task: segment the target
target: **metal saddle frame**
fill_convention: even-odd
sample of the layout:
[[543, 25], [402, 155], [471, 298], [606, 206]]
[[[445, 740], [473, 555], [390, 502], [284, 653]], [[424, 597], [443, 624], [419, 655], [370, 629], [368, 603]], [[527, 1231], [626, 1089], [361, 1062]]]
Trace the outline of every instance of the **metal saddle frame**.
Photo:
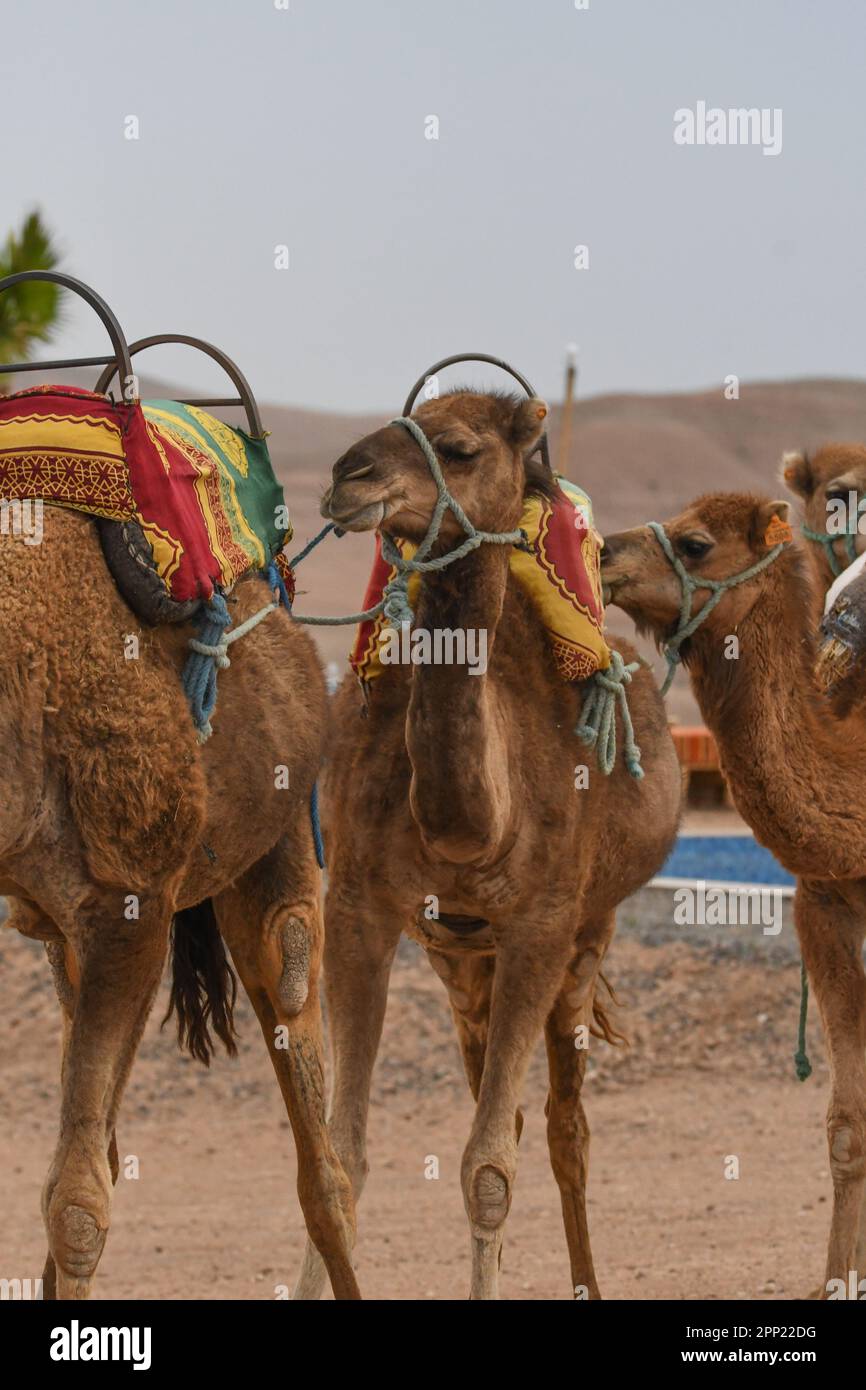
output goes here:
[[[226, 373], [239, 394], [233, 397], [179, 398], [180, 403], [203, 408], [240, 407], [245, 411], [249, 436], [259, 439], [265, 437], [259, 412], [250, 384], [235, 363], [219, 348], [199, 338], [183, 334], [157, 334], [128, 343], [116, 316], [103, 298], [82, 281], [55, 271], [21, 271], [0, 281], [0, 294], [23, 281], [43, 281], [53, 283], [74, 293], [93, 309], [105, 328], [111, 344], [111, 355], [31, 361], [0, 365], [0, 376], [38, 371], [49, 372], [91, 367], [103, 368], [93, 389], [98, 394], [109, 395], [108, 386], [117, 375], [123, 400], [130, 405], [138, 401], [138, 383], [131, 360], [141, 351], [166, 344], [190, 346], [214, 360]], [[137, 522], [95, 518], [107, 564], [123, 597], [140, 618], [151, 625], [187, 621], [200, 606], [199, 599], [181, 603], [168, 596], [155, 569], [149, 544]]]

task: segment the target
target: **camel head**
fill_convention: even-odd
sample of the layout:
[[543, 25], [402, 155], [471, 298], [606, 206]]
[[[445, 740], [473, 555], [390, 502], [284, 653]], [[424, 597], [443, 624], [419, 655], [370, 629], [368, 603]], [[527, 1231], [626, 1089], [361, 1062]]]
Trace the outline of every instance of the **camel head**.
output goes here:
[[[691, 610], [694, 617], [712, 597], [712, 588], [700, 586], [701, 578], [720, 582], [743, 573], [768, 556], [786, 533], [789, 502], [763, 500], [747, 494], [722, 494], [706, 494], [663, 525], [674, 554], [696, 583]], [[660, 644], [672, 640], [679, 625], [682, 601], [682, 582], [654, 533], [646, 525], [606, 537], [601, 559], [605, 601], [620, 607], [634, 619], [640, 631], [651, 633]], [[732, 633], [755, 604], [773, 566], [725, 591], [702, 625], [700, 631], [716, 638]]]
[[[832, 534], [836, 518], [843, 507], [853, 509], [861, 499], [866, 499], [866, 447], [859, 444], [827, 444], [810, 456], [807, 452], [794, 452], [783, 454], [781, 476], [786, 485], [801, 501], [805, 526], [818, 535]], [[844, 568], [850, 561], [844, 537], [832, 546], [838, 568]], [[859, 555], [866, 549], [866, 535], [856, 534], [853, 547]], [[828, 579], [832, 573], [825, 547], [821, 547]]]
[[[554, 481], [539, 460], [529, 458], [542, 434], [548, 409], [542, 400], [460, 390], [422, 404], [413, 415], [435, 450], [448, 489], [477, 530], [506, 531], [518, 527], [524, 494], [530, 490], [548, 492]], [[401, 424], [389, 424], [358, 441], [334, 464], [331, 485], [321, 501], [321, 514], [348, 531], [382, 530], [391, 536], [419, 543], [426, 533], [438, 496], [427, 460], [417, 440]], [[464, 533], [449, 510], [445, 511], [439, 537], [446, 546], [463, 539]]]

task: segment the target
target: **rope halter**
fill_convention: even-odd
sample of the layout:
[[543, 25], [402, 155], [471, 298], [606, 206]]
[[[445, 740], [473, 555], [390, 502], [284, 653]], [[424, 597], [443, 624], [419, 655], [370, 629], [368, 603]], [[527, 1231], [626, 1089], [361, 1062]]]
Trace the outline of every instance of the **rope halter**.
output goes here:
[[[411, 416], [402, 415], [388, 422], [406, 428], [421, 448], [437, 490], [437, 499], [426, 534], [412, 557], [406, 560], [389, 536], [380, 531], [383, 556], [397, 571], [384, 589], [382, 599], [371, 609], [340, 617], [316, 617], [292, 614], [297, 622], [316, 625], [339, 625], [364, 622], [383, 613], [389, 624], [396, 627], [412, 623], [414, 616], [408, 597], [408, 585], [411, 574], [439, 571], [467, 555], [484, 543], [509, 544], [532, 550], [522, 529], [500, 533], [480, 531], [471, 522], [446, 485], [436, 452], [421, 427]], [[630, 775], [639, 781], [643, 776], [640, 750], [636, 742], [628, 705], [626, 688], [641, 663], [626, 664], [618, 652], [612, 651], [609, 669], [597, 672], [588, 680], [576, 734], [587, 746], [596, 750], [599, 765], [603, 775], [609, 775], [615, 764], [617, 747], [616, 709], [619, 704], [624, 729], [624, 759]], [[467, 538], [444, 556], [428, 558], [431, 549], [438, 537], [445, 511], [449, 508]], [[292, 568], [336, 527], [330, 522], [290, 564]]]
[[[419, 424], [410, 416], [399, 416], [388, 423], [404, 427], [421, 448], [437, 490], [437, 501], [425, 536], [412, 558], [404, 559], [392, 539], [385, 532], [381, 533], [383, 556], [398, 572], [386, 587], [383, 595], [382, 610], [387, 622], [396, 627], [413, 620], [413, 613], [408, 598], [408, 585], [411, 574], [439, 571], [474, 551], [483, 543], [502, 544], [526, 544], [525, 534], [520, 530], [497, 533], [477, 530], [447, 487], [436, 452]], [[466, 540], [442, 556], [428, 559], [429, 552], [437, 540], [445, 512], [449, 509], [465, 534]]]
[[[857, 557], [856, 546], [856, 539], [858, 532], [856, 523], [853, 529], [833, 535], [816, 531], [811, 528], [804, 522], [802, 526], [802, 532], [807, 539], [823, 546], [834, 577], [838, 577]], [[847, 554], [847, 564], [843, 566], [840, 562], [834, 549], [835, 542], [844, 540]]]
[[[344, 625], [364, 622], [382, 613], [389, 625], [398, 628], [413, 621], [414, 615], [408, 596], [408, 586], [411, 575], [440, 571], [469, 554], [484, 543], [528, 547], [526, 535], [521, 529], [501, 533], [481, 531], [474, 526], [447, 487], [436, 452], [419, 424], [411, 416], [400, 416], [388, 421], [389, 425], [400, 425], [409, 432], [421, 448], [437, 490], [437, 500], [425, 536], [411, 558], [404, 558], [396, 544], [387, 533], [380, 531], [383, 557], [397, 572], [385, 587], [382, 598], [373, 608], [341, 617], [322, 618], [293, 614], [297, 622], [315, 625]], [[445, 511], [450, 509], [467, 539], [442, 556], [427, 558], [438, 537]], [[332, 528], [329, 524], [311, 544], [316, 544]]]
[[[680, 581], [681, 591], [681, 603], [677, 630], [661, 649], [669, 667], [661, 692], [663, 696], [667, 693], [673, 680], [677, 666], [681, 661], [681, 646], [709, 616], [726, 592], [751, 579], [775, 561], [790, 541], [784, 540], [778, 544], [764, 557], [743, 571], [722, 580], [715, 580], [704, 577], [696, 577], [689, 572], [675, 553], [663, 526], [652, 520], [648, 526]], [[692, 605], [695, 592], [701, 589], [710, 590], [710, 597], [696, 615], [692, 613]]]

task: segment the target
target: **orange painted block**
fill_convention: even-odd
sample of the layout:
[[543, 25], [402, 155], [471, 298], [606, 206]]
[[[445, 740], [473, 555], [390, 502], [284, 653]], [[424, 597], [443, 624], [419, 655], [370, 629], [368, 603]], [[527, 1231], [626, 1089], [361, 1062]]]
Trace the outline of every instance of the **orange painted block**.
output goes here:
[[718, 771], [720, 767], [717, 748], [712, 734], [703, 726], [671, 726], [671, 732], [681, 765], [689, 771]]

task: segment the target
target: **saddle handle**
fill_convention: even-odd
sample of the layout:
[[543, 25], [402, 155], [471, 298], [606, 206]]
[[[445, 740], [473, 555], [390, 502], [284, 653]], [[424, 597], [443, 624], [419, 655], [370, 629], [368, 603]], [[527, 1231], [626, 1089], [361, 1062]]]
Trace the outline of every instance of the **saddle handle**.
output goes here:
[[[186, 398], [179, 403], [201, 407], [228, 406], [240, 406], [245, 410], [250, 436], [260, 439], [265, 436], [256, 401], [251, 388], [244, 375], [233, 361], [217, 347], [197, 337], [181, 334], [159, 334], [137, 340], [129, 347], [130, 358], [141, 351], [158, 345], [173, 344], [190, 346], [209, 356], [225, 371], [239, 393], [236, 398]], [[95, 388], [98, 393], [105, 393], [117, 369], [115, 365], [109, 364], [101, 374]]]
[[[536, 392], [527, 379], [503, 359], [483, 353], [462, 353], [449, 356], [438, 361], [418, 378], [407, 397], [402, 413], [405, 416], [410, 416], [416, 400], [428, 378], [449, 366], [462, 362], [483, 362], [494, 366], [512, 376], [522, 387], [529, 397], [534, 397]], [[546, 468], [552, 473], [547, 435], [545, 430], [532, 453], [539, 452]]]
[[44, 361], [31, 361], [0, 365], [0, 374], [12, 374], [49, 369], [56, 370], [108, 364], [126, 380], [132, 376], [131, 354], [119, 322], [108, 304], [92, 289], [82, 281], [62, 273], [48, 270], [29, 270], [15, 273], [0, 280], [0, 293], [20, 283], [28, 281], [43, 281], [56, 284], [73, 292], [82, 299], [95, 311], [107, 331], [113, 351], [113, 357], [94, 357], [59, 359]]

